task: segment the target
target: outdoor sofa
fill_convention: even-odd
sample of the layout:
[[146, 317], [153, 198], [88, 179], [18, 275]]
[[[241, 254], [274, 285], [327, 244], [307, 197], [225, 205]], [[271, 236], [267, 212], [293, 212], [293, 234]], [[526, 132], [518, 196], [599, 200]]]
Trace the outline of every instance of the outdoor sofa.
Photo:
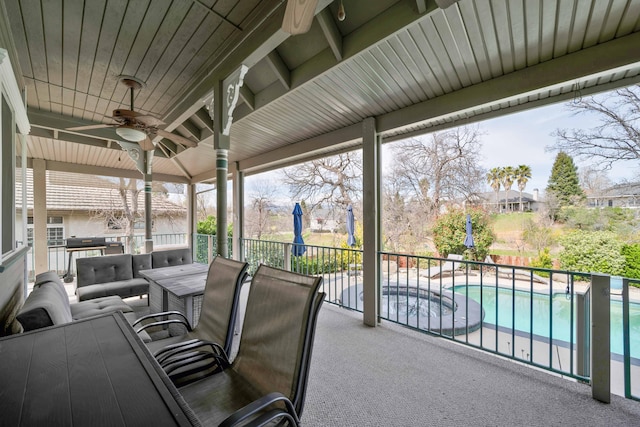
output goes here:
[[123, 298], [147, 294], [149, 293], [149, 282], [138, 273], [142, 270], [193, 263], [191, 252], [189, 248], [179, 248], [137, 255], [127, 254], [80, 258], [76, 260], [77, 285], [76, 294], [79, 301], [83, 301], [113, 295]]
[[[16, 317], [25, 332], [50, 326], [58, 325], [116, 311], [122, 311], [128, 321], [133, 322], [137, 316], [133, 309], [118, 296], [109, 296], [76, 303], [70, 303], [66, 290], [61, 280], [55, 272], [49, 271], [36, 276], [34, 286]], [[148, 335], [139, 335], [144, 341], [151, 341]]]

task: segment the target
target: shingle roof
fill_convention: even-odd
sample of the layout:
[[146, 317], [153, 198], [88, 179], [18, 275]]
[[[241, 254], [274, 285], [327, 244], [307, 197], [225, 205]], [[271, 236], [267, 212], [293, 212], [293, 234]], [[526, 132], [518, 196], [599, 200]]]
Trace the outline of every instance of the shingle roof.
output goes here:
[[[110, 210], [119, 211], [123, 210], [123, 203], [119, 193], [119, 181], [93, 175], [66, 173], [59, 173], [47, 171], [47, 209], [53, 211], [63, 211], [90, 212]], [[154, 215], [186, 213], [186, 208], [169, 200], [160, 183], [155, 183], [152, 195], [152, 204]], [[33, 209], [33, 178], [31, 169], [27, 169], [27, 209]], [[138, 192], [138, 212], [144, 212], [144, 190]], [[18, 186], [16, 190], [16, 206], [21, 207], [22, 189]]]

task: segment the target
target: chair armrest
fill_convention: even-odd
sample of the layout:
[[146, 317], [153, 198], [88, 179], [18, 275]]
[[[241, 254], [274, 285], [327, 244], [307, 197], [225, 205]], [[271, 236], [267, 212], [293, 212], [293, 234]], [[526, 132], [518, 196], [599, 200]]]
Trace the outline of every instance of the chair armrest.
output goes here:
[[143, 316], [137, 319], [131, 326], [135, 326], [144, 320], [150, 319], [154, 319], [162, 316], [166, 316], [175, 315], [182, 318], [188, 327], [191, 332], [191, 327], [188, 320], [184, 314], [178, 311], [169, 311], [163, 312], [155, 313]]
[[224, 364], [231, 366], [227, 355], [224, 350], [219, 344], [207, 341], [196, 339], [178, 343], [167, 346], [156, 352], [154, 356], [160, 365], [164, 368], [164, 363], [169, 363], [170, 360], [181, 354], [190, 352], [201, 347], [211, 347], [210, 353], [215, 355], [216, 357], [221, 358]]
[[169, 377], [176, 386], [186, 384], [200, 378], [211, 375], [226, 369], [231, 366], [227, 356], [221, 346], [215, 343], [201, 340], [192, 340], [186, 343], [178, 343], [178, 345], [166, 346], [171, 347], [168, 352], [166, 347], [160, 351], [160, 356], [156, 359]]
[[161, 326], [171, 324], [178, 324], [182, 325], [186, 328], [188, 332], [191, 332], [192, 330], [188, 323], [186, 323], [181, 319], [168, 319], [170, 320], [166, 320], [148, 323], [139, 328], [135, 330], [138, 334], [148, 328], [157, 326]]
[[288, 398], [279, 392], [272, 392], [252, 402], [235, 412], [218, 425], [221, 427], [230, 427], [241, 423], [251, 416], [256, 415], [261, 411], [271, 405], [278, 402], [283, 402], [286, 409], [276, 409], [260, 415], [257, 419], [252, 422], [251, 425], [263, 425], [272, 420], [279, 417], [286, 417], [292, 425], [298, 426], [300, 422], [299, 418], [295, 410], [294, 406]]

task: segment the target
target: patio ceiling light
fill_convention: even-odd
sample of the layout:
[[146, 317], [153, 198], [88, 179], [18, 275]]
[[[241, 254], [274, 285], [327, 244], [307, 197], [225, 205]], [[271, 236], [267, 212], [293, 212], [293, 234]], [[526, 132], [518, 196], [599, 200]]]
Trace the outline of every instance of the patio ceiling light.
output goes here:
[[142, 131], [131, 126], [123, 125], [115, 129], [117, 134], [122, 138], [128, 141], [135, 142], [139, 142], [143, 140], [147, 137], [146, 133]]

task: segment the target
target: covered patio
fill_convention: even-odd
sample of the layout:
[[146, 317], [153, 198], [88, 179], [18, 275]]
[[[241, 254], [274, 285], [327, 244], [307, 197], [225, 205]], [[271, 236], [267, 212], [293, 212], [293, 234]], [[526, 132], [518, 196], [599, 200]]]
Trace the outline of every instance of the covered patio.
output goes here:
[[[323, 309], [304, 421], [310, 425], [326, 425], [327, 417], [335, 416], [334, 424], [374, 425], [385, 416], [375, 409], [405, 408], [392, 413], [397, 426], [430, 420], [444, 424], [513, 424], [526, 412], [543, 424], [594, 422], [627, 425], [638, 419], [637, 404], [613, 397], [610, 407], [591, 400], [588, 386], [550, 376], [520, 365], [378, 323], [381, 248], [380, 202], [380, 144], [638, 83], [640, 78], [640, 0], [505, 1], [389, 0], [344, 0], [345, 20], [338, 19], [339, 1], [318, 0], [310, 30], [294, 36], [281, 29], [286, 7], [293, 0], [67, 1], [5, 1], [0, 4], [0, 89], [6, 94], [10, 77], [18, 88], [8, 96], [19, 117], [3, 122], [2, 180], [3, 194], [25, 182], [24, 168], [33, 169], [35, 273], [47, 271], [46, 171], [59, 171], [141, 179], [150, 187], [153, 180], [187, 184], [189, 196], [189, 243], [194, 248], [196, 216], [196, 184], [217, 184], [217, 252], [225, 257], [231, 252], [226, 237], [228, 199], [233, 204], [233, 255], [242, 253], [245, 176], [343, 152], [362, 149], [363, 177], [363, 254], [364, 314], [345, 313], [333, 307]], [[26, 216], [17, 224], [15, 203], [2, 202], [3, 247], [0, 274], [0, 302], [5, 305], [27, 290], [24, 243], [16, 246], [18, 230], [26, 237]], [[334, 393], [333, 375], [354, 386], [364, 400]], [[151, 220], [147, 215], [145, 250], [152, 251]], [[138, 135], [121, 136], [127, 127], [137, 128]], [[146, 201], [146, 213], [152, 210], [150, 194]], [[373, 360], [379, 364], [371, 371], [365, 370]], [[25, 117], [16, 106], [24, 101]], [[357, 337], [362, 347], [349, 345]], [[143, 132], [142, 146], [134, 141]], [[331, 365], [345, 361], [340, 370]], [[234, 184], [227, 195], [227, 180]]]

